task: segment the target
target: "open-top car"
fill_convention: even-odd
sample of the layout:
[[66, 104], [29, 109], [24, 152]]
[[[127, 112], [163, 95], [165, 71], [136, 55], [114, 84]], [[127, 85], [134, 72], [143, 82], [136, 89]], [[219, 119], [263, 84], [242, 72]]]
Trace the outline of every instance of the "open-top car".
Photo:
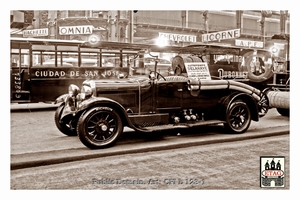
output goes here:
[[[61, 96], [55, 101], [60, 104], [55, 113], [55, 121], [56, 125], [61, 132], [67, 135], [78, 135], [82, 143], [86, 146], [92, 149], [102, 148], [111, 146], [115, 144], [122, 133], [125, 126], [129, 127], [139, 132], [151, 132], [161, 130], [184, 128], [188, 128], [196, 126], [218, 124], [224, 124], [224, 130], [237, 134], [246, 132], [252, 121], [258, 121], [260, 117], [265, 115], [268, 110], [268, 99], [264, 92], [246, 84], [232, 80], [223, 80], [215, 79], [210, 76], [208, 68], [206, 64], [202, 62], [198, 63], [185, 63], [187, 74], [180, 74], [164, 76], [156, 71], [151, 72], [149, 77], [134, 77], [119, 79], [87, 80], [83, 82], [81, 89], [77, 86], [73, 84], [69, 86], [69, 93]], [[174, 71], [178, 66], [173, 63], [172, 67]]]

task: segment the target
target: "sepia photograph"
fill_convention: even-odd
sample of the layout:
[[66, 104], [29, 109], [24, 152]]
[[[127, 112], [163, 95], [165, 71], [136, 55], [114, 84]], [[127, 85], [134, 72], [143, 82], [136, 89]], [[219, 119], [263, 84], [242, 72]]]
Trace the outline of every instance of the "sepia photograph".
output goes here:
[[[228, 6], [204, 7], [198, 2], [191, 1], [195, 6], [157, 9], [152, 5], [148, 8], [130, 5], [122, 7], [89, 5], [81, 7], [68, 6], [34, 7], [26, 6], [6, 9], [5, 15], [10, 14], [10, 40], [5, 50], [10, 70], [9, 82], [5, 87], [10, 98], [8, 109], [7, 154], [9, 165], [7, 189], [12, 196], [28, 191], [35, 196], [35, 191], [75, 191], [97, 190], [101, 196], [105, 194], [110, 197], [121, 192], [119, 198], [135, 194], [137, 199], [156, 193], [158, 199], [163, 190], [170, 198], [188, 198], [188, 191], [192, 196], [208, 195], [212, 198], [231, 195], [233, 199], [258, 192], [260, 197], [266, 198], [261, 192], [274, 197], [274, 192], [284, 199], [294, 188], [291, 163], [295, 164], [295, 151], [290, 144], [295, 140], [290, 118], [295, 119], [290, 112], [290, 83], [298, 80], [291, 80], [290, 60], [293, 49], [290, 41], [291, 19], [296, 17], [289, 7], [259, 6], [232, 9]], [[87, 193], [83, 192], [73, 197], [86, 198]]]

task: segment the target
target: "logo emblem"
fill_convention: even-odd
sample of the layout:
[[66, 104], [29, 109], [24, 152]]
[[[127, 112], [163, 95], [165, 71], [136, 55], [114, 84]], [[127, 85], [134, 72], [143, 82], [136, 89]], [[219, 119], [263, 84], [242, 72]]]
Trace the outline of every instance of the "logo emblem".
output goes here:
[[284, 187], [285, 185], [285, 173], [284, 169], [285, 163], [285, 157], [281, 156], [261, 156], [260, 159], [260, 186], [263, 187], [269, 187], [267, 188], [274, 187]]

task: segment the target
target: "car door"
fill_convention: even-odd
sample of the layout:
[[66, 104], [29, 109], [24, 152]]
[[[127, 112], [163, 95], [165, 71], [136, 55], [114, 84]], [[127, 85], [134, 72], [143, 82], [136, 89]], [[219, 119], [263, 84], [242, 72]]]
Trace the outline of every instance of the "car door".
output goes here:
[[206, 80], [204, 81], [199, 80], [201, 81], [195, 81], [194, 85], [190, 83], [185, 87], [183, 88], [182, 95], [182, 108], [187, 109], [191, 108], [205, 111], [211, 110], [217, 106], [220, 102], [222, 98], [226, 97], [230, 92], [227, 87], [227, 85], [220, 85], [220, 87], [216, 86], [217, 85], [212, 82]]
[[171, 81], [159, 80], [161, 81], [157, 81], [157, 85], [156, 102], [156, 106], [158, 111], [171, 110], [181, 109], [182, 105], [182, 93], [187, 82], [185, 81]]

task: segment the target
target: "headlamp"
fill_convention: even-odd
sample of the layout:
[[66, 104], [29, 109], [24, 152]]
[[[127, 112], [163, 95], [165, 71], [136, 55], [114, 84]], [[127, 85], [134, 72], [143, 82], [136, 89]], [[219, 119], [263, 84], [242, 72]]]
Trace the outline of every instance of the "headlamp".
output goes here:
[[81, 99], [83, 100], [92, 96], [93, 92], [92, 93], [92, 88], [86, 85], [83, 85], [81, 91]]
[[79, 92], [79, 87], [73, 84], [70, 85], [68, 91], [69, 89], [69, 94], [71, 97], [75, 97]]

